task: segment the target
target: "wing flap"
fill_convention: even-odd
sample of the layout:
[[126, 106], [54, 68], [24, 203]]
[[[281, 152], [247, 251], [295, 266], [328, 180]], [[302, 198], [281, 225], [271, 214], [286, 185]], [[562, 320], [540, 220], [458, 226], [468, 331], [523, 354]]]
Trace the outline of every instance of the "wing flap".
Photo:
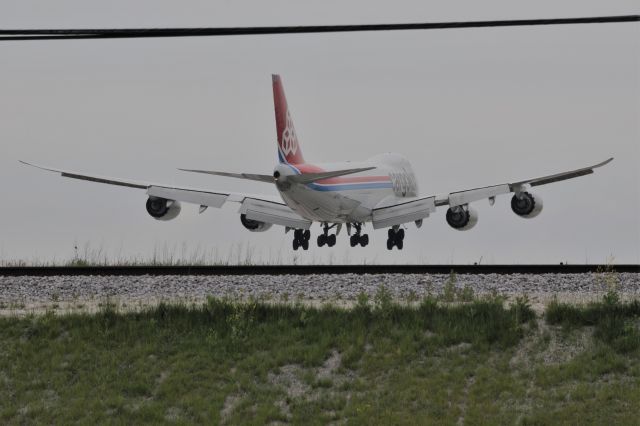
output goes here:
[[448, 204], [453, 207], [488, 198], [503, 194], [510, 193], [512, 188], [507, 184], [501, 184], [503, 185], [498, 185], [457, 192], [450, 193], [448, 197]]
[[152, 197], [163, 198], [178, 201], [196, 204], [209, 207], [220, 208], [227, 200], [230, 194], [187, 189], [156, 186], [150, 186], [147, 190], [147, 194]]
[[308, 220], [301, 217], [287, 206], [280, 203], [276, 203], [260, 199], [251, 198], [247, 197], [242, 203], [238, 213], [246, 215], [248, 219], [279, 225], [296, 229], [309, 229], [312, 223]]
[[400, 203], [377, 208], [373, 209], [372, 214], [372, 222], [374, 229], [378, 229], [398, 225], [423, 219], [427, 217], [436, 210], [435, 200], [434, 196], [408, 201], [404, 201]]

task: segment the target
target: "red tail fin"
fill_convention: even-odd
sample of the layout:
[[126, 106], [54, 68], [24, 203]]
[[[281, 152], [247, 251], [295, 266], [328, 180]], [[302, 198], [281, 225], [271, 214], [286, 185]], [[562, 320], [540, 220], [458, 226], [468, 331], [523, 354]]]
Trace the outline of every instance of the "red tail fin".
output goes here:
[[288, 107], [281, 79], [279, 75], [272, 75], [275, 113], [277, 134], [279, 156], [280, 162], [284, 162], [294, 164], [299, 164], [304, 163], [304, 159], [297, 137], [291, 116]]

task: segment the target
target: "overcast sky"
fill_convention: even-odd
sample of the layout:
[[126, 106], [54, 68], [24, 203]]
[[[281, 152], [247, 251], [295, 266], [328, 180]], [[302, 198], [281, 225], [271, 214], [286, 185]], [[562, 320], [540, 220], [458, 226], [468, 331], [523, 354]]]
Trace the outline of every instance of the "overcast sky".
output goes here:
[[[147, 257], [164, 246], [179, 257], [183, 246], [190, 252], [216, 251], [221, 259], [250, 243], [255, 260], [292, 261], [291, 236], [276, 226], [264, 233], [250, 233], [241, 226], [235, 203], [197, 215], [197, 206], [185, 206], [176, 221], [158, 223], [145, 213], [145, 191], [74, 181], [17, 164], [19, 159], [90, 173], [211, 189], [277, 194], [271, 185], [175, 171], [177, 167], [198, 168], [270, 174], [277, 159], [270, 73], [281, 73], [305, 158], [313, 162], [362, 159], [390, 150], [406, 155], [414, 165], [422, 196], [529, 178], [594, 164], [614, 155], [614, 162], [589, 176], [534, 189], [545, 201], [543, 214], [529, 221], [512, 214], [508, 196], [499, 197], [491, 208], [485, 200], [474, 204], [481, 218], [473, 230], [459, 233], [446, 225], [444, 208], [425, 221], [421, 230], [409, 225], [403, 251], [386, 251], [386, 230], [370, 231], [371, 245], [351, 250], [345, 233], [334, 248], [316, 248], [296, 253], [298, 262], [558, 263], [602, 262], [612, 254], [619, 263], [640, 263], [640, 24], [623, 24], [370, 33], [159, 39], [0, 42], [0, 259], [63, 260], [73, 257], [75, 243], [102, 250], [111, 257]], [[637, 1], [485, 1], [481, 2], [369, 1], [170, 1], [4, 0], [0, 5], [0, 29], [22, 28], [298, 25], [567, 17], [640, 13]], [[320, 228], [312, 227], [312, 243]]]

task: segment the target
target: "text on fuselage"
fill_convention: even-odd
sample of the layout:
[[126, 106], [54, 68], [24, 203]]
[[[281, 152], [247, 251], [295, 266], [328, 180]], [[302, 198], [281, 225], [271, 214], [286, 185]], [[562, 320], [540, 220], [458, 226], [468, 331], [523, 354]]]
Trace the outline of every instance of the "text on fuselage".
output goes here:
[[417, 196], [417, 184], [415, 178], [412, 173], [400, 172], [390, 172], [389, 175], [391, 180], [394, 193], [398, 196], [405, 197], [410, 197]]

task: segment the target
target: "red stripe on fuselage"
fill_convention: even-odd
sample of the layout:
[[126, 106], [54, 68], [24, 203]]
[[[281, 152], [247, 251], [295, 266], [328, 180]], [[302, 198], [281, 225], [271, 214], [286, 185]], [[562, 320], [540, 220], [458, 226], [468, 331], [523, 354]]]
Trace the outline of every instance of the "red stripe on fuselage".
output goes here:
[[[390, 181], [390, 177], [386, 175], [381, 175], [377, 176], [344, 176], [325, 179], [316, 181], [317, 184], [338, 184], [359, 183], [382, 182], [386, 182]], [[325, 172], [325, 170], [317, 166], [309, 164], [294, 164], [292, 165], [303, 174], [308, 173], [318, 173]]]

